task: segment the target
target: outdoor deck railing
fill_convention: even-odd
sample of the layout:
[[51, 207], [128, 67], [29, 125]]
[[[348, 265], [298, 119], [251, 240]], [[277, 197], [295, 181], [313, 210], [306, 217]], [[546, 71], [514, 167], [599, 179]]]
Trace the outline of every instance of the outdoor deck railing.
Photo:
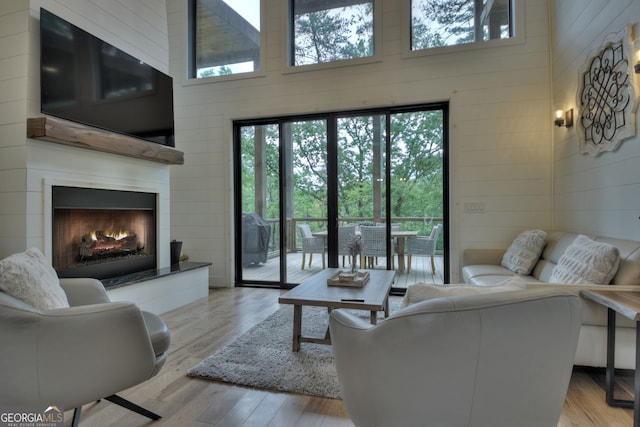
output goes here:
[[[306, 217], [300, 218], [292, 218], [287, 220], [287, 236], [289, 237], [286, 247], [289, 252], [296, 252], [300, 247], [299, 234], [297, 230], [298, 223], [308, 223], [313, 231], [327, 230], [327, 218]], [[392, 223], [402, 223], [401, 229], [409, 231], [418, 231], [418, 235], [429, 235], [433, 227], [437, 224], [443, 222], [443, 217], [392, 217]], [[271, 236], [269, 244], [269, 252], [270, 256], [278, 256], [280, 247], [280, 222], [278, 219], [266, 218], [264, 219], [272, 225]], [[339, 220], [339, 225], [357, 224], [360, 225], [373, 224], [386, 221], [384, 218], [379, 220], [368, 217], [355, 217], [353, 218], [343, 218]], [[436, 247], [442, 249], [442, 233]]]

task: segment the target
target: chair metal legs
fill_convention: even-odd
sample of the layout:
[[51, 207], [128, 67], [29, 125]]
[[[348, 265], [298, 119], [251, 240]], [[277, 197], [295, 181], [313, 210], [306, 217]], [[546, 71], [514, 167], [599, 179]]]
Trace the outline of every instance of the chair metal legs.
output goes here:
[[77, 407], [79, 408], [75, 408], [73, 415], [71, 427], [78, 427], [81, 415], [81, 411], [82, 407]]
[[[160, 420], [161, 416], [142, 407], [130, 401], [119, 396], [115, 394], [104, 398], [106, 400], [120, 406], [144, 416], [153, 420]], [[80, 422], [82, 406], [74, 409], [71, 427], [78, 427]]]
[[104, 398], [106, 400], [130, 410], [153, 420], [157, 420], [163, 417], [150, 411], [130, 401], [119, 396], [115, 394]]

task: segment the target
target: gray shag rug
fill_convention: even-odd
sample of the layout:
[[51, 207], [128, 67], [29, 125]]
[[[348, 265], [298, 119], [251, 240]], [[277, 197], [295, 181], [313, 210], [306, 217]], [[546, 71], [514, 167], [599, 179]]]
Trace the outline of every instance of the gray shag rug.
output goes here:
[[[293, 306], [285, 305], [265, 320], [258, 324], [229, 344], [187, 371], [188, 376], [196, 377], [257, 388], [297, 393], [337, 399], [342, 398], [334, 362], [332, 346], [302, 342], [300, 352], [292, 352], [293, 314]], [[324, 337], [328, 323], [328, 315], [326, 307], [303, 307], [302, 335], [312, 337]], [[351, 312], [368, 320], [369, 311], [351, 311]], [[384, 317], [383, 313], [378, 313], [379, 323]]]

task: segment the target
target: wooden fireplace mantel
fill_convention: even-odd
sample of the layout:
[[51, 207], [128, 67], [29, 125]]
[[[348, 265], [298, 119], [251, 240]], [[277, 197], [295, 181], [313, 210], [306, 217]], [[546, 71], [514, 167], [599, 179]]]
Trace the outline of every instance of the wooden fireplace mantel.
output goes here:
[[27, 118], [27, 137], [72, 146], [115, 154], [172, 165], [179, 165], [184, 164], [184, 153], [173, 148], [116, 133], [60, 119], [46, 116], [48, 117]]

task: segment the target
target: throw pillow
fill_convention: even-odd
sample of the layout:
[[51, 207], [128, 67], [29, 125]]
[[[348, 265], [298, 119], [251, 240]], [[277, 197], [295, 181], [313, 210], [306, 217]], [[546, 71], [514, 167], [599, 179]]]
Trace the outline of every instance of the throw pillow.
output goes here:
[[526, 282], [518, 276], [514, 276], [496, 285], [488, 286], [462, 285], [438, 285], [419, 283], [408, 286], [404, 297], [399, 308], [403, 308], [421, 301], [435, 298], [459, 296], [479, 294], [483, 294], [513, 290], [520, 290], [526, 288]]
[[0, 261], [0, 290], [40, 310], [45, 310], [68, 307], [69, 305], [66, 295], [60, 284], [56, 272], [39, 249], [33, 248], [23, 252], [12, 255]]
[[502, 266], [515, 273], [521, 275], [529, 275], [537, 262], [544, 248], [546, 241], [546, 232], [541, 230], [530, 230], [520, 233], [514, 240], [503, 256], [502, 261]]
[[553, 270], [549, 282], [551, 283], [588, 284], [609, 284], [613, 278], [617, 271], [619, 263], [619, 251], [615, 246], [602, 242], [597, 242], [583, 235], [578, 235], [561, 256]]

